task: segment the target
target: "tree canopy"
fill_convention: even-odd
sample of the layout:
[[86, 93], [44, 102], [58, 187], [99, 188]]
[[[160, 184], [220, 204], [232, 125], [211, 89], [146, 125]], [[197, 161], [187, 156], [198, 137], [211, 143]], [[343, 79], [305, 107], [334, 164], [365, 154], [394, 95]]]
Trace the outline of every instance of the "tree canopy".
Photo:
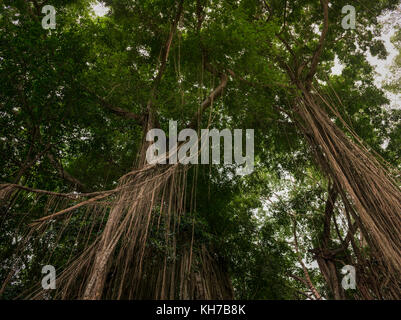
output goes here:
[[[379, 36], [382, 30], [378, 19], [384, 13], [397, 10], [399, 0], [355, 1], [356, 29], [342, 28], [344, 0], [196, 0], [101, 0], [109, 10], [105, 16], [96, 16], [89, 0], [52, 0], [56, 11], [56, 28], [47, 30], [42, 27], [44, 1], [4, 1], [0, 6], [0, 284], [0, 298], [74, 299], [399, 299], [401, 295], [401, 192], [400, 188], [401, 148], [401, 112], [390, 108], [385, 89], [399, 93], [399, 78], [384, 89], [376, 86], [374, 69], [367, 60], [367, 52], [382, 59], [389, 54]], [[235, 174], [236, 165], [149, 165], [145, 163], [146, 133], [155, 127], [168, 132], [169, 120], [177, 121], [179, 129], [255, 129], [255, 171], [242, 177]], [[57, 271], [57, 290], [42, 291], [43, 265], [53, 265]], [[357, 277], [356, 290], [343, 289], [341, 269], [347, 265], [355, 266]], [[332, 69], [336, 62], [343, 66], [341, 74], [333, 74]], [[401, 32], [397, 32], [393, 40], [398, 50]], [[399, 55], [393, 68], [400, 70]]]

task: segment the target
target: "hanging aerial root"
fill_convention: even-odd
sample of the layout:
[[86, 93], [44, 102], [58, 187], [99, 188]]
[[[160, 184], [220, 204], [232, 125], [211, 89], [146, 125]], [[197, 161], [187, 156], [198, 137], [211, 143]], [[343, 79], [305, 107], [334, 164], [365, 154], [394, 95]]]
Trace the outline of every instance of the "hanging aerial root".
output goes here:
[[[145, 260], [148, 250], [148, 241], [151, 230], [157, 225], [163, 225], [166, 247], [175, 247], [177, 241], [170, 236], [177, 232], [180, 218], [186, 210], [185, 198], [187, 167], [178, 165], [147, 165], [124, 176], [120, 179], [119, 186], [114, 190], [100, 193], [69, 207], [46, 216], [37, 220], [33, 227], [32, 232], [45, 232], [46, 226], [54, 223], [56, 217], [61, 221], [65, 220], [67, 226], [72, 216], [86, 208], [90, 217], [107, 213], [107, 221], [104, 225], [100, 234], [95, 240], [88, 241], [85, 249], [62, 269], [57, 278], [58, 287], [53, 298], [68, 299], [99, 299], [105, 296], [111, 299], [137, 298], [143, 288], [143, 272], [149, 269], [149, 261]], [[44, 294], [39, 285], [28, 297], [34, 299], [43, 299]], [[166, 258], [164, 269], [171, 270], [170, 262]], [[162, 282], [167, 281], [167, 273], [165, 273]], [[93, 226], [87, 233], [88, 238], [93, 230]], [[161, 285], [158, 290], [165, 290]], [[109, 201], [99, 201], [107, 198]]]
[[[380, 251], [389, 270], [396, 274], [401, 274], [401, 190], [387, 169], [361, 144], [359, 139], [352, 140], [333, 123], [324, 108], [328, 103], [317, 96], [305, 91], [298, 100], [297, 107], [297, 114], [304, 124], [302, 129], [314, 152], [317, 162], [325, 173], [332, 179], [339, 190], [343, 201], [355, 207], [358, 216], [353, 218], [361, 222], [361, 231], [365, 233], [367, 239], [373, 239], [373, 243], [368, 243], [372, 248], [376, 248]], [[331, 106], [328, 110], [335, 111], [335, 107]], [[355, 138], [357, 134], [350, 132], [351, 136]]]

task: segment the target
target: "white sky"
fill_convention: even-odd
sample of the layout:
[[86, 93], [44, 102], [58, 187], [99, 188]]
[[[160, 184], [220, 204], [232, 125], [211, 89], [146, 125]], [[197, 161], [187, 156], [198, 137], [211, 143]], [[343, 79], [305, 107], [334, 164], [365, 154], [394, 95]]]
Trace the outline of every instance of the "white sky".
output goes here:
[[98, 2], [95, 3], [97, 4], [93, 4], [92, 7], [95, 12], [96, 15], [101, 17], [105, 15], [110, 10], [102, 4]]
[[[396, 49], [391, 42], [391, 39], [394, 35], [396, 30], [401, 27], [401, 21], [396, 17], [399, 17], [401, 12], [401, 6], [399, 6], [397, 11], [398, 16], [395, 14], [387, 14], [381, 17], [380, 22], [385, 25], [384, 29], [380, 38], [384, 41], [384, 44], [389, 54], [386, 60], [382, 60], [372, 56], [368, 53], [368, 60], [372, 66], [374, 66], [377, 74], [376, 81], [376, 86], [381, 87], [384, 81], [389, 79], [392, 75], [390, 68], [395, 58], [399, 53]], [[397, 94], [387, 93], [387, 95], [390, 100], [390, 107], [400, 109], [401, 107], [401, 94], [395, 95]]]
[[[398, 13], [391, 13], [383, 15], [378, 21], [385, 26], [384, 27], [382, 34], [379, 38], [384, 41], [384, 44], [389, 54], [385, 60], [380, 59], [376, 57], [372, 57], [370, 53], [367, 54], [367, 59], [370, 64], [374, 67], [376, 72], [375, 79], [375, 83], [378, 87], [382, 87], [384, 81], [389, 79], [391, 75], [390, 67], [398, 53], [398, 52], [395, 48], [391, 42], [391, 37], [394, 35], [397, 28], [401, 27], [401, 21], [396, 19], [401, 15], [401, 6], [398, 6]], [[390, 108], [401, 108], [401, 94], [397, 95], [387, 92], [387, 96], [390, 100]], [[335, 64], [331, 71], [335, 74], [341, 74], [342, 67], [339, 62], [337, 58]]]

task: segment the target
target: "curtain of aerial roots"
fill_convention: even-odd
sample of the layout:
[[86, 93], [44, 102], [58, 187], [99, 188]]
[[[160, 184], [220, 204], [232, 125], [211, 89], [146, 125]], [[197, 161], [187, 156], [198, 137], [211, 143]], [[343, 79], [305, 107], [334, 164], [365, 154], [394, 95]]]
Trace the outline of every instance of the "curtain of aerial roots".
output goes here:
[[341, 195], [344, 204], [349, 210], [369, 245], [372, 255], [378, 259], [377, 263], [383, 264], [387, 270], [387, 276], [399, 284], [401, 272], [401, 191], [389, 172], [390, 168], [386, 168], [366, 149], [352, 130], [348, 128], [349, 137], [333, 123], [324, 109], [326, 109], [340, 120], [345, 127], [347, 126], [335, 108], [321, 95], [315, 89], [314, 94], [304, 91], [302, 96], [298, 100], [296, 112], [303, 122], [302, 129], [314, 151], [317, 161], [323, 170], [334, 182]]
[[[166, 227], [165, 234], [168, 242], [169, 228], [184, 211], [184, 194], [185, 172], [177, 166], [148, 166], [125, 176], [120, 180], [120, 188], [115, 201], [111, 207], [108, 219], [100, 238], [85, 252], [64, 271], [61, 279], [66, 281], [62, 286], [61, 298], [69, 298], [73, 296], [85, 299], [99, 299], [104, 296], [103, 292], [107, 290], [109, 298], [134, 298], [143, 273], [143, 269], [146, 246], [150, 228], [154, 222], [158, 210], [158, 223], [163, 222]], [[77, 287], [77, 279], [82, 279], [83, 286]]]
[[[34, 243], [40, 243], [48, 230], [58, 225], [56, 239], [52, 239], [44, 264], [52, 264], [52, 256], [63, 236], [69, 237], [71, 222], [74, 218], [87, 227], [79, 228], [74, 240], [82, 249], [71, 256], [65, 266], [57, 266], [57, 282], [56, 290], [52, 292], [53, 298], [60, 299], [232, 299], [233, 291], [230, 280], [217, 257], [208, 251], [205, 246], [197, 244], [194, 238], [194, 225], [188, 230], [180, 230], [180, 221], [185, 213], [190, 216], [186, 207], [186, 190], [194, 188], [187, 188], [187, 166], [178, 165], [147, 165], [122, 177], [118, 187], [114, 190], [92, 194], [85, 196], [86, 200], [60, 196], [56, 194], [50, 196], [43, 217], [34, 223], [20, 244], [19, 249], [15, 256], [27, 254], [24, 250], [29, 247], [35, 247]], [[31, 299], [50, 298], [49, 294], [43, 291], [39, 284], [20, 297]], [[11, 282], [18, 269], [17, 264], [2, 287]], [[16, 191], [11, 187], [1, 189], [3, 195]], [[71, 200], [78, 204], [71, 206]]]

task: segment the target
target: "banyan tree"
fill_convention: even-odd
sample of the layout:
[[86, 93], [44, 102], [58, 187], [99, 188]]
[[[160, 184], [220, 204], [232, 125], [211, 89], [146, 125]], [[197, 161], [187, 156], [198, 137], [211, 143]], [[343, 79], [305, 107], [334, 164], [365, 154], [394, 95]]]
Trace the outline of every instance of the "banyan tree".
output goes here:
[[[9, 2], [0, 5], [1, 155], [0, 191], [1, 209], [1, 297], [6, 298], [43, 299], [229, 299], [240, 298], [269, 299], [303, 298], [314, 299], [401, 299], [401, 204], [398, 111], [385, 107], [389, 103], [384, 93], [375, 83], [374, 71], [366, 59], [366, 52], [384, 59], [387, 50], [378, 37], [381, 31], [380, 16], [399, 13], [399, 0], [380, 1], [362, 0], [355, 2], [356, 28], [345, 29], [342, 24], [347, 1], [311, 0], [217, 0], [101, 1], [108, 9], [106, 16], [96, 17], [87, 0], [65, 1], [53, 1], [57, 11], [56, 29], [44, 30], [41, 25], [43, 1]], [[255, 171], [245, 176], [236, 176], [236, 165], [215, 164], [149, 163], [146, 156], [150, 143], [145, 137], [152, 128], [167, 131], [170, 119], [177, 121], [179, 129], [189, 128], [199, 132], [204, 128], [255, 129]], [[57, 286], [55, 290], [43, 290], [41, 268], [45, 265], [56, 266]], [[341, 268], [346, 265], [355, 266], [357, 278], [355, 290], [346, 291], [342, 285]], [[343, 65], [341, 74], [332, 73], [334, 63]], [[313, 269], [307, 260], [316, 262]]]

